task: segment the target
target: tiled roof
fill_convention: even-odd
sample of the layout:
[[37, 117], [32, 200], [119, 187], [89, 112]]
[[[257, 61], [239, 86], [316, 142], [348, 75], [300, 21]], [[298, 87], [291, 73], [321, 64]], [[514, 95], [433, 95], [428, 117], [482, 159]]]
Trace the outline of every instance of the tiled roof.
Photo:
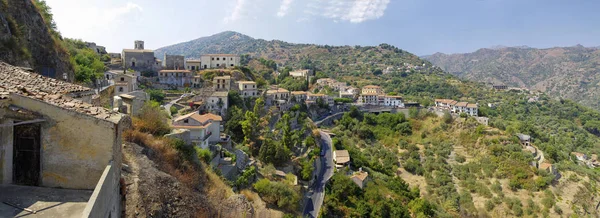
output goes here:
[[89, 88], [62, 81], [42, 76], [38, 74], [28, 72], [0, 61], [0, 98], [8, 98], [10, 94], [14, 94], [38, 100], [69, 110], [93, 116], [100, 119], [108, 119], [112, 116], [120, 116], [118, 113], [101, 107], [96, 107], [90, 104], [65, 96], [67, 94], [86, 91], [92, 91]]
[[152, 50], [146, 49], [142, 50], [136, 49], [123, 49], [123, 52], [134, 53], [154, 53], [154, 51]]
[[240, 81], [237, 83], [246, 84], [254, 84], [257, 82], [251, 81]]
[[275, 90], [271, 89], [273, 90], [269, 90], [268, 89], [267, 94], [284, 93], [288, 93], [289, 91], [285, 89], [281, 88]]
[[191, 71], [187, 70], [162, 70], [158, 72], [163, 73], [167, 73], [176, 72], [174, 73], [178, 72], [191, 73]]
[[193, 119], [201, 123], [205, 123], [208, 121], [222, 121], [222, 117], [211, 113], [209, 113], [201, 115], [197, 112], [193, 112], [188, 114], [187, 114], [177, 118], [173, 121], [177, 122], [180, 121], [184, 119]]
[[350, 158], [349, 153], [347, 150], [335, 150], [334, 152], [334, 156], [336, 160], [336, 163], [341, 164], [343, 164], [349, 162]]
[[459, 102], [454, 106], [459, 107], [465, 107], [469, 104], [466, 102]]
[[362, 171], [363, 172], [358, 172], [354, 174], [351, 178], [357, 178], [361, 181], [364, 181], [368, 176], [368, 172]]
[[476, 104], [469, 103], [469, 105], [468, 103], [466, 107], [469, 108], [478, 108], [478, 105]]
[[305, 95], [308, 93], [304, 91], [292, 91], [291, 94], [294, 95]]
[[234, 54], [205, 54], [200, 56], [216, 56], [214, 57], [219, 56], [223, 56], [232, 57], [236, 57], [240, 55]]

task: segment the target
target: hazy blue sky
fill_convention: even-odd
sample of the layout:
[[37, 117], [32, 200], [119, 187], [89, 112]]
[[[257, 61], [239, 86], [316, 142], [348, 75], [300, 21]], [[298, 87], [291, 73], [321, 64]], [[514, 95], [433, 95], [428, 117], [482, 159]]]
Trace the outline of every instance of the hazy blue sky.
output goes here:
[[381, 43], [388, 43], [419, 55], [431, 54], [436, 52], [453, 53], [470, 52], [479, 48], [500, 45], [516, 46], [523, 45], [541, 48], [581, 44], [585, 46], [600, 46], [600, 12], [600, 1], [594, 0], [381, 0], [171, 0], [167, 1], [149, 0], [47, 0], [53, 11], [59, 29], [65, 37], [78, 38], [106, 46], [109, 52], [120, 52], [122, 48], [132, 48], [134, 39], [144, 40], [149, 50], [210, 35], [229, 30], [237, 31], [255, 38], [274, 39], [298, 43], [311, 43], [337, 45], [377, 45]]

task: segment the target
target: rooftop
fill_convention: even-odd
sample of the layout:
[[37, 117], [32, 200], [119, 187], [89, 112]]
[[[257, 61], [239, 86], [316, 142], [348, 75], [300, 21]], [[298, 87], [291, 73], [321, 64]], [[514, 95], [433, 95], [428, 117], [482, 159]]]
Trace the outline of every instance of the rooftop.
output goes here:
[[231, 78], [231, 76], [217, 76], [219, 77], [214, 77], [213, 80], [220, 79], [230, 80]]
[[368, 172], [363, 171], [359, 171], [359, 172], [354, 173], [351, 178], [356, 178], [360, 180], [360, 181], [364, 181], [368, 176]]
[[202, 61], [200, 60], [186, 60], [186, 62], [191, 63], [199, 63]]
[[228, 96], [228, 92], [224, 91], [220, 91], [222, 92], [215, 92], [210, 96], [213, 97], [226, 97]]
[[350, 158], [349, 154], [347, 150], [335, 150], [333, 155], [335, 158], [336, 163], [341, 164], [343, 164], [349, 162]]
[[254, 84], [257, 82], [251, 81], [240, 81], [237, 83], [246, 84]]
[[372, 85], [368, 85], [363, 87], [364, 88], [369, 88], [367, 89], [372, 88], [382, 88], [380, 86]]
[[466, 107], [469, 108], [478, 108], [478, 105], [476, 104], [469, 103], [469, 105], [468, 103]]
[[72, 93], [94, 91], [89, 88], [50, 78], [42, 76], [38, 74], [28, 72], [0, 61], [0, 99], [5, 99], [12, 95], [21, 96], [45, 102], [49, 104], [69, 110], [85, 114], [101, 119], [109, 120], [113, 118], [120, 120], [121, 116], [119, 113], [100, 107], [96, 107], [90, 104], [72, 98], [64, 95]]
[[0, 185], [0, 202], [5, 202], [23, 208], [28, 208], [37, 212], [34, 214], [8, 205], [4, 203], [0, 203], [0, 217], [62, 217], [68, 218], [73, 217], [81, 217], [86, 206], [91, 196], [93, 191], [89, 190], [81, 190], [67, 189], [51, 188], [31, 186]]
[[284, 93], [288, 93], [289, 91], [285, 89], [281, 88], [277, 88], [279, 89], [272, 89], [267, 91], [267, 94]]
[[292, 91], [291, 94], [294, 95], [304, 95], [308, 93], [304, 91], [303, 91]]
[[154, 51], [152, 50], [146, 49], [142, 50], [138, 49], [123, 49], [123, 52], [136, 53], [154, 53]]
[[526, 135], [524, 134], [518, 133], [517, 136], [521, 141], [528, 141], [532, 138], [528, 135]]
[[158, 72], [163, 73], [178, 72], [191, 73], [191, 71], [189, 70], [185, 70], [181, 69], [183, 70], [162, 70]]
[[223, 56], [232, 57], [236, 57], [240, 55], [234, 54], [204, 54], [200, 56]]

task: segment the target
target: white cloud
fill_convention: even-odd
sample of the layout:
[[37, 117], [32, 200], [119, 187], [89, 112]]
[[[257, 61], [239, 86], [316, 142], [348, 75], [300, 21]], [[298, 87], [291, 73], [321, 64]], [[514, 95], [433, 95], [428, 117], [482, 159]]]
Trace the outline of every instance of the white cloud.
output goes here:
[[281, 4], [278, 13], [277, 11], [277, 16], [280, 17], [284, 17], [287, 13], [289, 9], [291, 4], [292, 4], [293, 0], [283, 0]]
[[115, 8], [111, 8], [103, 12], [104, 16], [102, 18], [104, 21], [109, 22], [117, 20], [122, 16], [130, 13], [136, 10], [140, 12], [144, 9], [140, 6], [134, 3], [128, 2], [127, 4], [121, 7]]
[[224, 18], [225, 23], [227, 23], [239, 20], [243, 15], [244, 9], [245, 11], [245, 6], [247, 2], [246, 0], [236, 0], [235, 5], [230, 15]]
[[377, 19], [383, 16], [387, 7], [391, 0], [314, 0], [310, 2], [305, 13], [330, 18], [334, 20], [348, 21], [352, 23], [360, 23], [369, 20]]

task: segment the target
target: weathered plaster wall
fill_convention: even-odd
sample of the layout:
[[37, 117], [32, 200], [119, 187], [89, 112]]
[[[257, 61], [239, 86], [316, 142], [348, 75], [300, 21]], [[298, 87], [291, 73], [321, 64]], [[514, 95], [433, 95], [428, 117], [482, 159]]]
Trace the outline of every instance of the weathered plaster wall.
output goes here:
[[19, 106], [43, 115], [46, 122], [41, 123], [41, 186], [80, 189], [94, 189], [109, 161], [115, 159], [115, 163], [121, 164], [120, 146], [121, 142], [121, 135], [117, 128], [121, 117], [117, 116], [108, 121], [64, 109], [33, 99], [22, 97], [13, 97], [12, 104]]
[[[10, 184], [12, 181], [13, 147], [12, 145], [13, 143], [13, 127], [2, 127], [0, 130], [0, 184]], [[11, 123], [14, 121], [11, 119], [5, 119], [0, 123], [5, 124]]]
[[120, 217], [120, 199], [121, 195], [119, 194], [120, 190], [120, 167], [111, 164], [107, 165], [98, 183], [83, 212], [82, 217], [95, 218], [116, 217]]

